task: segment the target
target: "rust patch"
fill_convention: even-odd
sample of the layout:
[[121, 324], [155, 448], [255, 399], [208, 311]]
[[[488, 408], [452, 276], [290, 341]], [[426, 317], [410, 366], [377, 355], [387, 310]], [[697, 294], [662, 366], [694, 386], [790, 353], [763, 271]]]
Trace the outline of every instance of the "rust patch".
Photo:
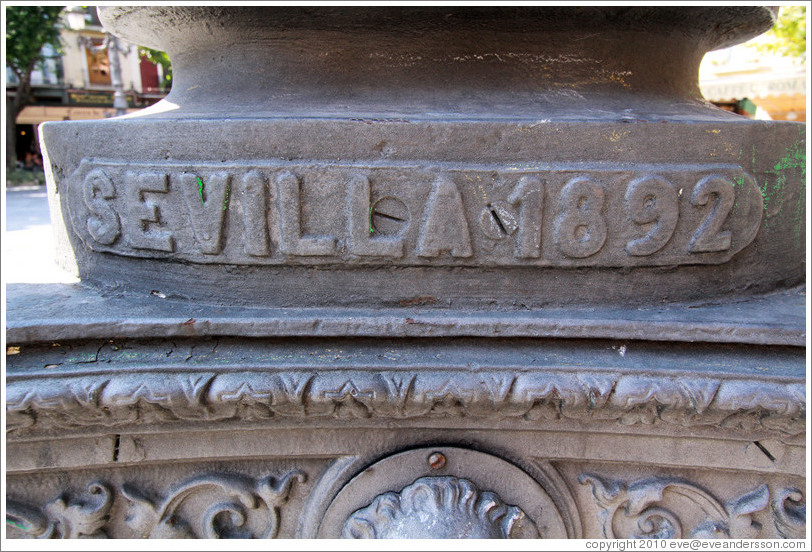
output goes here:
[[437, 299], [432, 296], [419, 296], [416, 297], [399, 301], [399, 305], [402, 307], [408, 307], [429, 305], [437, 303]]

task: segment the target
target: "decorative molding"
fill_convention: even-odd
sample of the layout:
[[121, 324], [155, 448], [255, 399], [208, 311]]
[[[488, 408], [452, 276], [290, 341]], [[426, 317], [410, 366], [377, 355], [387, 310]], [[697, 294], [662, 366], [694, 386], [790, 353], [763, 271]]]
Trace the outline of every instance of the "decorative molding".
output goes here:
[[444, 416], [490, 419], [521, 419], [529, 421], [564, 419], [614, 421], [625, 425], [672, 424], [685, 427], [706, 426], [752, 430], [762, 429], [793, 436], [805, 433], [805, 384], [745, 379], [692, 378], [689, 383], [682, 377], [622, 375], [603, 372], [573, 372], [555, 371], [520, 373], [513, 371], [479, 371], [389, 372], [356, 370], [336, 371], [295, 371], [273, 372], [260, 370], [219, 373], [213, 371], [172, 373], [154, 372], [107, 374], [12, 380], [7, 383], [7, 430], [11, 436], [31, 431], [96, 427], [113, 428], [130, 424], [236, 420], [251, 421], [281, 417], [411, 419]]
[[304, 483], [307, 475], [298, 470], [293, 470], [278, 479], [270, 477], [259, 480], [232, 474], [213, 474], [196, 477], [182, 483], [165, 498], [158, 500], [151, 499], [132, 485], [126, 484], [122, 486], [122, 495], [131, 503], [131, 513], [126, 519], [127, 525], [136, 532], [139, 538], [275, 538], [279, 532], [280, 509], [288, 500], [294, 482]]
[[702, 487], [684, 479], [663, 477], [642, 478], [629, 484], [616, 480], [605, 480], [596, 475], [585, 473], [578, 478], [579, 484], [590, 485], [597, 505], [601, 508], [600, 516], [604, 538], [765, 538], [763, 525], [752, 518], [754, 513], [770, 511], [777, 531], [783, 538], [802, 538], [805, 530], [805, 506], [801, 505], [804, 496], [796, 489], [783, 489], [770, 501], [770, 488], [765, 484], [724, 504]]
[[[131, 505], [124, 522], [140, 538], [275, 538], [279, 530], [281, 508], [287, 503], [294, 482], [306, 482], [306, 473], [294, 469], [278, 479], [271, 476], [258, 480], [237, 474], [225, 473], [206, 474], [191, 478], [181, 483], [162, 499], [153, 499], [131, 484], [123, 484], [120, 493]], [[7, 501], [7, 526], [30, 538], [108, 538], [103, 528], [111, 521], [109, 516], [115, 496], [108, 485], [97, 482], [88, 487], [90, 498], [71, 501], [63, 495], [40, 508], [11, 500]]]
[[7, 499], [6, 516], [7, 527], [21, 531], [25, 537], [42, 539], [59, 538], [108, 538], [102, 527], [106, 524], [113, 501], [113, 494], [107, 485], [96, 481], [88, 487], [88, 497], [80, 500], [71, 500], [64, 494], [40, 508]]
[[[178, 482], [164, 496], [156, 496], [140, 485], [125, 483], [116, 491], [108, 483], [94, 482], [78, 497], [66, 492], [42, 506], [7, 498], [7, 527], [10, 538], [103, 538], [125, 536], [144, 538], [276, 538], [279, 534], [283, 509], [288, 504], [294, 484], [308, 481], [305, 472], [292, 469], [279, 477], [270, 476], [257, 478], [231, 472], [202, 473]], [[578, 478], [579, 484], [590, 485], [597, 512], [583, 503], [583, 515], [592, 510], [599, 521], [603, 538], [804, 538], [806, 526], [805, 495], [798, 487], [765, 484], [724, 503], [708, 489], [683, 478], [655, 476], [628, 482], [585, 473]], [[489, 538], [540, 538], [553, 528], [536, 512], [531, 520], [527, 504], [520, 506], [506, 505], [495, 492], [479, 490], [470, 480], [450, 476], [420, 477], [399, 491], [374, 496], [369, 505], [338, 517], [338, 530], [343, 538], [440, 538], [438, 531], [452, 533], [464, 525], [466, 536], [478, 531]], [[431, 527], [430, 519], [443, 519], [442, 527]], [[124, 499], [114, 510], [113, 506], [118, 494]]]
[[389, 492], [377, 496], [370, 505], [355, 512], [345, 522], [341, 538], [409, 538], [540, 538], [539, 532], [534, 522], [518, 507], [505, 504], [497, 494], [487, 491], [481, 491], [470, 481], [455, 477], [421, 477], [397, 493]]
[[771, 509], [776, 530], [781, 537], [795, 539], [802, 539], [806, 537], [806, 513], [805, 498], [803, 492], [797, 488], [784, 488], [777, 492], [771, 504]]

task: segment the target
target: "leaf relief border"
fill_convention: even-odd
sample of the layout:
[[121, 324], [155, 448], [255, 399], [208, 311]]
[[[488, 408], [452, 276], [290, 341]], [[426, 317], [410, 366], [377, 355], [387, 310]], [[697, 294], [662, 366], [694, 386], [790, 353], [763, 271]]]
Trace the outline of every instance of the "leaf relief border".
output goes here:
[[805, 433], [806, 396], [804, 383], [746, 379], [660, 377], [605, 373], [478, 371], [393, 372], [349, 370], [317, 372], [313, 371], [159, 372], [85, 375], [10, 381], [7, 386], [7, 429], [11, 436], [24, 431], [79, 428], [93, 426], [118, 427], [132, 424], [230, 420], [253, 421], [283, 417], [304, 418], [408, 419], [438, 417], [470, 417], [482, 419], [520, 419], [531, 421], [565, 419], [614, 421], [626, 425], [665, 423], [686, 426], [713, 426], [745, 430], [764, 429], [792, 436]]

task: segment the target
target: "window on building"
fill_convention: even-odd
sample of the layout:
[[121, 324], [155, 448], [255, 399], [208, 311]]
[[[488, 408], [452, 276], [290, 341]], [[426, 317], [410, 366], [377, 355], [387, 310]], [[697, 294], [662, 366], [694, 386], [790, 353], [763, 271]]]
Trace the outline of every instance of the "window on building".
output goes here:
[[90, 87], [96, 85], [107, 86], [111, 85], [110, 65], [106, 47], [103, 49], [104, 38], [90, 38], [91, 47], [85, 47], [87, 62], [89, 83]]

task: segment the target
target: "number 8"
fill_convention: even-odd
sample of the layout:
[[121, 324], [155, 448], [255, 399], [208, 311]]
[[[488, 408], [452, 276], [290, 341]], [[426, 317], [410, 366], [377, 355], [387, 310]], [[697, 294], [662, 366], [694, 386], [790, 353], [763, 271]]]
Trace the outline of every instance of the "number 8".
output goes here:
[[560, 251], [569, 257], [578, 258], [588, 257], [598, 252], [603, 246], [607, 237], [607, 225], [601, 213], [604, 202], [604, 192], [601, 186], [585, 178], [576, 178], [567, 183], [562, 190], [559, 200], [559, 213], [554, 223], [554, 238]]

